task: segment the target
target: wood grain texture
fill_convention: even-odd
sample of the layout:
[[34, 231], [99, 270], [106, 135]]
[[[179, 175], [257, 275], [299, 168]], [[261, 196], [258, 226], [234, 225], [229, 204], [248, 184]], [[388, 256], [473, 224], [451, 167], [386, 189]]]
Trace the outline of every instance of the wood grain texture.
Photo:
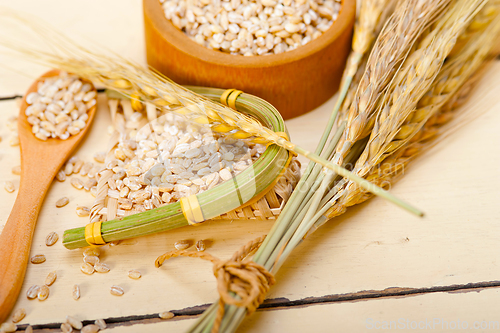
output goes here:
[[[347, 214], [329, 223], [305, 241], [291, 256], [278, 275], [269, 297], [275, 300], [297, 301], [334, 295], [359, 294], [368, 291], [419, 289], [499, 280], [500, 268], [498, 260], [500, 176], [498, 166], [500, 162], [500, 95], [500, 63], [496, 62], [478, 85], [472, 99], [464, 108], [476, 110], [476, 116], [409, 167], [404, 177], [393, 189], [394, 193], [423, 208], [429, 216], [424, 220], [417, 220], [377, 199], [349, 210]], [[161, 311], [188, 309], [211, 302], [217, 298], [210, 264], [187, 258], [175, 258], [160, 269], [154, 269], [154, 258], [172, 248], [175, 241], [182, 239], [213, 239], [209, 252], [221, 258], [228, 258], [245, 242], [268, 232], [271, 226], [269, 221], [215, 221], [196, 227], [130, 240], [104, 251], [101, 259], [112, 267], [110, 273], [88, 276], [78, 270], [82, 260], [81, 250], [67, 251], [60, 242], [46, 248], [44, 241], [48, 232], [57, 231], [60, 237], [65, 229], [86, 225], [88, 220], [75, 215], [76, 205], [91, 205], [94, 198], [87, 192], [74, 190], [68, 181], [52, 183], [40, 212], [30, 254], [44, 253], [48, 260], [40, 265], [29, 264], [16, 308], [25, 308], [28, 316], [20, 323], [38, 325], [53, 323], [51, 332], [59, 332], [58, 325], [69, 314], [85, 320], [134, 316], [151, 318]], [[366, 332], [365, 319], [404, 318], [415, 320], [428, 317], [470, 320], [498, 320], [499, 288], [412, 295], [402, 295], [386, 298], [329, 303], [258, 312], [242, 324], [241, 332], [303, 332], [304, 328], [321, 332]], [[71, 34], [84, 36], [144, 64], [143, 31], [140, 0], [93, 0], [63, 4], [57, 0], [11, 2], [4, 0], [2, 4], [32, 12]], [[16, 194], [3, 191], [3, 181], [12, 180], [19, 188], [19, 177], [10, 173], [12, 167], [20, 164], [19, 147], [10, 147], [8, 141], [10, 134], [4, 121], [19, 112], [15, 101], [0, 101], [0, 219], [1, 231], [14, 204]], [[292, 140], [309, 150], [314, 149], [336, 99], [332, 98], [315, 110], [287, 122]], [[0, 97], [22, 92], [46, 69], [0, 55], [3, 65], [25, 72], [27, 77], [0, 67]], [[100, 93], [96, 118], [88, 137], [74, 154], [90, 162], [95, 152], [106, 150], [110, 120], [104, 96]], [[183, 332], [195, 321], [185, 317], [173, 321], [134, 320], [110, 326], [109, 331], [119, 333], [164, 331]], [[58, 276], [46, 301], [27, 300], [24, 293], [32, 284], [42, 284], [47, 273], [57, 270]], [[109, 287], [115, 283], [126, 288], [122, 298], [109, 295]], [[83, 296], [76, 302], [70, 297], [73, 284], [80, 284]], [[140, 280], [132, 280], [125, 275], [129, 269], [138, 269], [144, 274]], [[57, 210], [53, 204], [64, 195], [71, 200], [66, 207]]]
[[[85, 136], [88, 131], [89, 126], [85, 127], [79, 134], [72, 136], [66, 140], [52, 139], [45, 141], [38, 140], [32, 133], [32, 127], [27, 121], [25, 111], [28, 106], [24, 97], [21, 104], [18, 120], [18, 132], [21, 150], [21, 179], [18, 194], [13, 208], [0, 236], [0, 322], [4, 321], [15, 304], [21, 288], [29, 258], [30, 249], [37, 218], [47, 191], [55, 176], [62, 166]], [[30, 86], [25, 95], [37, 91], [38, 83], [45, 78], [59, 75], [59, 70], [51, 70], [43, 75]], [[87, 111], [88, 117], [88, 124], [92, 123], [96, 110], [96, 105]]]
[[337, 90], [349, 50], [355, 13], [355, 0], [344, 0], [338, 17], [330, 29], [317, 39], [292, 51], [276, 55], [248, 57], [231, 55], [209, 49], [199, 45], [187, 37], [166, 19], [160, 3], [156, 0], [143, 0], [146, 49], [148, 63], [178, 83], [183, 84], [223, 88], [235, 88], [262, 98], [274, 105], [286, 120], [312, 110], [328, 100]]
[[[380, 200], [375, 199], [349, 210], [347, 214], [329, 223], [309, 238], [295, 251], [277, 276], [277, 284], [272, 288], [269, 298], [293, 301], [392, 288], [428, 288], [499, 280], [500, 269], [494, 255], [500, 233], [496, 217], [500, 214], [496, 200], [500, 197], [499, 150], [490, 144], [499, 142], [500, 100], [495, 88], [500, 84], [500, 64], [496, 63], [478, 86], [466, 109], [475, 110], [475, 117], [410, 166], [402, 180], [393, 188], [394, 193], [422, 207], [429, 215], [425, 220], [416, 219]], [[186, 309], [209, 303], [217, 298], [210, 264], [190, 258], [174, 258], [159, 269], [154, 269], [154, 261], [158, 255], [172, 249], [175, 241], [182, 239], [209, 239], [214, 241], [208, 251], [221, 258], [227, 258], [244, 243], [268, 232], [272, 221], [212, 221], [201, 225], [135, 239], [105, 250], [101, 259], [112, 267], [111, 273], [86, 276], [78, 270], [82, 259], [81, 250], [67, 251], [60, 242], [50, 248], [44, 245], [45, 236], [52, 231], [61, 232], [69, 227], [83, 226], [88, 219], [76, 217], [74, 210], [77, 205], [90, 204], [94, 198], [87, 192], [74, 190], [67, 181], [53, 183], [40, 214], [34, 237], [31, 254], [44, 253], [48, 261], [40, 265], [29, 265], [21, 295], [16, 306], [26, 308], [28, 315], [21, 323], [41, 324], [60, 323], [68, 313], [86, 320], [152, 315], [164, 311]], [[326, 312], [322, 321], [303, 309], [270, 311], [251, 320], [248, 332], [274, 331], [281, 322], [291, 332], [300, 332], [303, 326], [289, 327], [286, 322], [298, 316], [307, 324], [322, 328], [328, 323], [344, 327], [350, 323], [335, 313], [350, 313], [357, 320], [364, 320], [364, 311], [341, 302]], [[315, 111], [287, 122], [292, 140], [308, 148], [313, 148], [319, 137], [322, 123], [334, 104], [334, 98]], [[108, 138], [106, 128], [110, 122], [104, 99], [100, 96], [96, 121], [86, 141], [76, 154], [91, 161], [93, 152], [104, 150]], [[42, 283], [47, 273], [57, 270], [58, 279], [50, 289], [51, 294], [45, 302], [27, 300], [23, 293], [32, 285]], [[19, 162], [18, 148], [9, 147], [5, 139], [0, 144], [0, 168], [7, 171], [0, 175], [0, 181], [16, 179], [7, 172]], [[157, 328], [142, 321], [133, 321], [111, 328], [117, 332], [137, 332]], [[182, 332], [190, 323], [183, 320], [158, 323], [158, 329], [171, 327], [172, 332]], [[13, 195], [0, 190], [0, 212], [9, 212], [14, 200]], [[1, 120], [15, 113], [15, 102], [1, 102]], [[109, 287], [115, 283], [125, 288], [125, 296], [116, 297], [109, 294]], [[125, 275], [129, 269], [139, 269], [144, 275], [139, 281], [131, 280]], [[52, 204], [62, 196], [69, 196], [70, 205], [57, 210]], [[76, 302], [71, 297], [72, 284], [80, 284], [83, 296]], [[377, 308], [388, 313], [399, 306], [377, 301]], [[417, 302], [401, 306], [401, 313], [410, 314]], [[6, 221], [7, 213], [0, 216], [0, 225]], [[312, 305], [309, 309], [322, 308], [330, 305]], [[3, 126], [0, 135], [6, 137], [6, 130]], [[444, 292], [443, 305], [450, 294]], [[352, 326], [354, 332], [364, 330]]]

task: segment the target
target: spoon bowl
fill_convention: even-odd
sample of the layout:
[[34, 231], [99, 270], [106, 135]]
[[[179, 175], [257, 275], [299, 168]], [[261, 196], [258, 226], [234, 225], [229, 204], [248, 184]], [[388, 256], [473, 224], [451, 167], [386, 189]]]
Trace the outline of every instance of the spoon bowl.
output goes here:
[[66, 140], [52, 138], [42, 141], [36, 138], [32, 131], [32, 126], [28, 122], [25, 112], [27, 107], [26, 96], [32, 92], [36, 92], [38, 88], [38, 83], [49, 77], [59, 76], [60, 70], [51, 70], [40, 77], [31, 85], [23, 98], [18, 119], [18, 129], [21, 152], [21, 179], [17, 197], [10, 215], [0, 236], [0, 323], [6, 319], [14, 306], [22, 286], [29, 258], [32, 239], [38, 215], [49, 187], [58, 172], [87, 133], [94, 118], [97, 107], [96, 105], [87, 110], [88, 118], [86, 125], [77, 135], [72, 135]]

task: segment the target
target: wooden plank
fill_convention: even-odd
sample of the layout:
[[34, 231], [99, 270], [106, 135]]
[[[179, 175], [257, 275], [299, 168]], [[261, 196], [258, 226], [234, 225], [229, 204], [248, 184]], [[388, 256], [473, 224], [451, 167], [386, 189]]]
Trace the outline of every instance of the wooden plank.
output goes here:
[[[483, 332], [497, 332], [500, 328], [500, 322], [496, 305], [500, 302], [500, 288], [492, 289], [478, 289], [467, 292], [458, 292], [423, 294], [400, 298], [384, 298], [358, 301], [335, 303], [327, 303], [319, 305], [281, 308], [273, 310], [259, 310], [243, 322], [238, 332], [246, 333], [267, 332], [332, 332], [332, 330], [340, 332], [359, 332], [393, 330], [427, 330], [439, 332], [454, 332], [458, 330], [475, 330]], [[108, 325], [107, 332], [118, 333], [145, 332], [184, 332], [195, 322], [196, 318], [180, 317], [172, 320], [153, 319], [124, 323], [113, 323]]]
[[[345, 215], [328, 224], [304, 242], [291, 257], [277, 276], [278, 282], [268, 297], [293, 300], [392, 287], [425, 287], [495, 280], [500, 272], [498, 267], [492, 264], [491, 249], [496, 248], [500, 230], [495, 218], [500, 212], [497, 204], [500, 185], [498, 148], [490, 144], [500, 142], [498, 127], [500, 121], [499, 100], [495, 88], [500, 82], [500, 64], [496, 64], [481, 84], [467, 107], [486, 113], [445, 139], [433, 150], [416, 161], [400, 183], [395, 186], [394, 192], [424, 209], [429, 214], [425, 220], [416, 219], [378, 199], [354, 208]], [[30, 265], [22, 293], [32, 284], [40, 284], [50, 270], [57, 270], [59, 276], [51, 291], [51, 296], [45, 302], [29, 301], [22, 295], [16, 307], [24, 307], [29, 312], [23, 323], [43, 324], [62, 321], [68, 313], [83, 319], [112, 318], [156, 313], [168, 310], [177, 310], [208, 303], [216, 299], [215, 284], [210, 264], [193, 259], [176, 258], [158, 270], [153, 267], [154, 258], [172, 248], [172, 244], [179, 239], [211, 239], [215, 241], [209, 251], [225, 259], [247, 241], [266, 233], [272, 223], [267, 221], [233, 221], [209, 222], [196, 228], [188, 227], [171, 232], [135, 239], [106, 250], [102, 260], [113, 267], [109, 274], [87, 276], [80, 273], [81, 250], [67, 251], [59, 243], [47, 249], [43, 239], [51, 231], [57, 231], [61, 236], [64, 229], [85, 224], [86, 219], [76, 217], [74, 209], [77, 204], [90, 204], [93, 199], [87, 192], [73, 190], [68, 182], [54, 184], [49, 193], [36, 229], [32, 253], [44, 253], [48, 259], [43, 265]], [[333, 104], [333, 100], [315, 111], [288, 123], [294, 142], [313, 149], [325, 118]], [[97, 120], [88, 138], [76, 155], [90, 159], [94, 152], [103, 150], [108, 137], [105, 133], [109, 122], [106, 107], [101, 95]], [[0, 161], [0, 181], [17, 178], [9, 173], [10, 168], [19, 163], [18, 151], [3, 140], [0, 144], [2, 157]], [[0, 190], [0, 224], [4, 224], [15, 196]], [[16, 112], [15, 102], [0, 103], [2, 122]], [[126, 293], [122, 298], [110, 295], [108, 289], [113, 284], [123, 285]], [[70, 205], [58, 210], [52, 205], [60, 196], [69, 196]], [[130, 269], [140, 269], [144, 275], [140, 281], [130, 280], [125, 273]], [[82, 287], [82, 298], [76, 302], [71, 298], [71, 287], [76, 283]], [[0, 135], [4, 136], [9, 131], [2, 125]], [[95, 306], [105, 302], [105, 307]], [[476, 171], [479, 162], [481, 172]]]

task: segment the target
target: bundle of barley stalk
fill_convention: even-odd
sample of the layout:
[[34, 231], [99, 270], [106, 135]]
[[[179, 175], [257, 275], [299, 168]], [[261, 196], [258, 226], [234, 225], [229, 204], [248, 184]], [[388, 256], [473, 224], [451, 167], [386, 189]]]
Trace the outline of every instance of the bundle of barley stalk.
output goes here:
[[[496, 0], [451, 0], [422, 1], [366, 0], [361, 2], [354, 34], [353, 51], [349, 59], [336, 105], [316, 153], [337, 164], [349, 162], [354, 165], [352, 172], [366, 180], [383, 187], [390, 187], [402, 174], [402, 169], [417, 155], [430, 147], [445, 129], [445, 124], [455, 115], [454, 111], [465, 98], [477, 76], [473, 76], [487, 61], [490, 48], [500, 32], [500, 2]], [[222, 298], [207, 310], [189, 332], [223, 331], [234, 332], [245, 316], [254, 312], [274, 281], [269, 272], [275, 274], [294, 249], [312, 232], [331, 218], [342, 214], [348, 207], [367, 200], [371, 195], [350, 180], [311, 162], [283, 211], [253, 258], [252, 265], [244, 261], [235, 272], [235, 262], [248, 253], [246, 249], [229, 262], [233, 270], [218, 271], [218, 290]], [[169, 252], [157, 259], [158, 266], [171, 257], [190, 254], [185, 251]], [[384, 22], [387, 12], [394, 8], [392, 15]], [[245, 276], [241, 271], [252, 272]]]
[[[332, 217], [342, 214], [348, 207], [366, 200], [373, 194], [379, 195], [418, 215], [422, 213], [393, 197], [375, 185], [386, 187], [401, 176], [401, 166], [408, 164], [418, 153], [430, 146], [442, 127], [454, 114], [453, 110], [470, 88], [471, 77], [485, 63], [491, 43], [500, 31], [500, 4], [498, 0], [439, 0], [432, 1], [412, 0], [363, 0], [361, 4], [355, 28], [352, 53], [348, 61], [338, 99], [324, 133], [314, 153], [308, 152], [250, 118], [202, 98], [155, 73], [122, 59], [98, 56], [88, 50], [69, 48], [72, 42], [42, 26], [38, 27], [40, 35], [53, 45], [63, 42], [65, 46], [59, 49], [65, 56], [48, 53], [15, 44], [2, 43], [35, 59], [93, 80], [129, 96], [136, 94], [141, 100], [186, 116], [195, 122], [210, 124], [212, 130], [237, 139], [250, 138], [259, 143], [274, 144], [295, 153], [308, 157], [311, 161], [292, 195], [266, 238], [257, 240], [236, 253], [228, 264], [206, 254], [198, 256], [214, 262], [221, 299], [205, 312], [190, 332], [224, 331], [233, 333], [246, 315], [256, 310], [274, 281], [273, 276], [295, 248], [312, 232]], [[177, 251], [159, 257], [156, 263], [158, 267], [168, 258], [181, 255], [194, 256], [192, 252]], [[252, 261], [242, 261], [246, 256], [259, 248]], [[354, 165], [350, 171], [343, 169], [347, 165]]]

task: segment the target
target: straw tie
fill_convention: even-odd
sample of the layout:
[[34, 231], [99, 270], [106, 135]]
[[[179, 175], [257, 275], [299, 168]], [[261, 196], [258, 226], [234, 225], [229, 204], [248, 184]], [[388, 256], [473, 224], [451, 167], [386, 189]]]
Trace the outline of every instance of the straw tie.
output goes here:
[[217, 280], [217, 287], [220, 297], [217, 313], [211, 332], [218, 332], [224, 313], [225, 304], [234, 305], [240, 307], [245, 307], [248, 315], [252, 314], [264, 300], [270, 288], [275, 282], [275, 277], [262, 266], [250, 260], [242, 261], [246, 257], [258, 248], [264, 240], [266, 236], [264, 235], [246, 244], [227, 261], [223, 261], [207, 253], [182, 250], [168, 252], [157, 258], [155, 262], [155, 267], [160, 267], [165, 260], [175, 257], [182, 256], [198, 258], [212, 262], [214, 274]]

